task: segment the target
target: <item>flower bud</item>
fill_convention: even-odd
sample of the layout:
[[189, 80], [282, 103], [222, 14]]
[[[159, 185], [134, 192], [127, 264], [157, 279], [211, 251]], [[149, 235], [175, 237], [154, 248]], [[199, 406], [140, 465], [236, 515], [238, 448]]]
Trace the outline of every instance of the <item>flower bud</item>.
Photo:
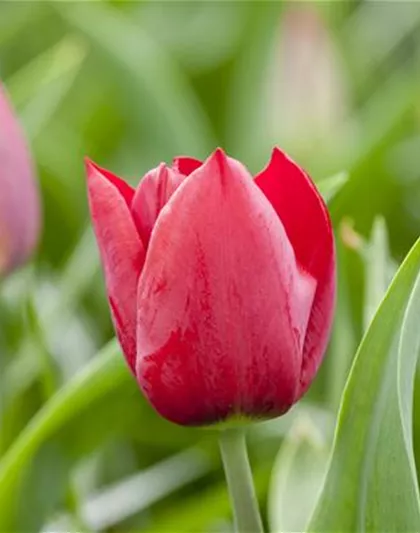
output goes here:
[[271, 418], [285, 413], [306, 391], [314, 378], [324, 355], [331, 326], [335, 296], [335, 255], [332, 229], [326, 206], [307, 174], [280, 150], [276, 148], [267, 167], [254, 180], [245, 167], [218, 148], [204, 163], [190, 158], [177, 158], [171, 168], [163, 164], [146, 174], [135, 190], [110, 172], [88, 163], [88, 191], [92, 219], [101, 255], [113, 321], [126, 359], [144, 394], [159, 413], [171, 421], [185, 425], [206, 425], [236, 418]]
[[0, 276], [4, 275], [21, 265], [26, 261], [36, 246], [40, 230], [40, 208], [38, 191], [35, 178], [33, 164], [23, 133], [3, 88], [0, 85]]
[[347, 102], [342, 65], [336, 48], [323, 19], [315, 7], [308, 4], [297, 5], [291, 3], [283, 13], [278, 29], [278, 36], [269, 72], [269, 82], [267, 88], [267, 101], [266, 115], [273, 138], [281, 139], [302, 152], [309, 152], [317, 149], [317, 144], [334, 140], [339, 127], [347, 113]]

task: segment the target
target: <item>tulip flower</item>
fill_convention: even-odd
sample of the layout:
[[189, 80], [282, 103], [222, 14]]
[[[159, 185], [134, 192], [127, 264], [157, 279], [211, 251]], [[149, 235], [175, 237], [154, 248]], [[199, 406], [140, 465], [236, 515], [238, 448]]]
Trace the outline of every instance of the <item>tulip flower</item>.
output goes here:
[[267, 167], [253, 179], [245, 167], [218, 149], [204, 162], [184, 157], [176, 158], [172, 166], [161, 165], [147, 173], [135, 190], [113, 173], [87, 162], [89, 201], [94, 228], [101, 255], [110, 307], [117, 334], [128, 364], [148, 400], [162, 416], [181, 425], [204, 425], [241, 418], [265, 419], [282, 415], [306, 392], [320, 365], [329, 337], [335, 297], [335, 255], [332, 229], [326, 206], [307, 173], [276, 147]]
[[4, 275], [25, 262], [33, 251], [38, 239], [40, 228], [40, 210], [38, 192], [35, 180], [33, 165], [23, 134], [7, 98], [0, 85], [0, 243], [0, 276]]

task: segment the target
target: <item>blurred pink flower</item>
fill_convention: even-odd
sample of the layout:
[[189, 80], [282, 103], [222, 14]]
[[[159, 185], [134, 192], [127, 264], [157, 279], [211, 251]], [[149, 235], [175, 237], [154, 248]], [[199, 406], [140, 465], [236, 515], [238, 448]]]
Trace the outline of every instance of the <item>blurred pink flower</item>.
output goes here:
[[275, 142], [289, 142], [304, 150], [313, 148], [313, 141], [327, 141], [333, 138], [347, 110], [347, 100], [343, 73], [336, 47], [328, 32], [326, 25], [316, 8], [306, 5], [299, 6], [291, 5], [283, 14], [280, 22], [279, 33], [269, 74], [268, 97], [268, 117]]
[[4, 275], [25, 262], [32, 252], [37, 243], [40, 230], [40, 204], [33, 163], [22, 130], [12, 109], [4, 89], [0, 86], [0, 276]]

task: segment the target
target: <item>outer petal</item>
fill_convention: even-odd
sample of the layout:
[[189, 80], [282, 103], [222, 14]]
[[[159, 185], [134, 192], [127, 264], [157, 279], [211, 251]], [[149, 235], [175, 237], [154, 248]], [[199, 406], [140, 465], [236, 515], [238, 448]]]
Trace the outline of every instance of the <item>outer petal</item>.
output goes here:
[[142, 179], [137, 189], [131, 205], [131, 209], [136, 225], [141, 237], [142, 241], [147, 249], [152, 230], [160, 211], [184, 179], [183, 175], [167, 167], [163, 163], [145, 175]]
[[111, 172], [97, 165], [92, 161], [86, 157], [86, 164], [89, 174], [89, 169], [92, 168], [98, 172], [104, 177], [113, 185], [116, 187], [124, 199], [128, 206], [130, 206], [134, 196], [135, 190], [128, 184], [123, 180]]
[[104, 174], [96, 165], [87, 162], [88, 190], [90, 209], [96, 236], [101, 256], [110, 306], [117, 335], [130, 368], [134, 372], [136, 352], [136, 296], [138, 279], [144, 262], [145, 252], [127, 204], [127, 189], [121, 186], [123, 182], [108, 172]]
[[174, 158], [173, 163], [173, 169], [186, 176], [189, 176], [192, 172], [196, 170], [203, 164], [202, 161], [189, 157], [185, 157], [182, 156]]
[[335, 299], [335, 252], [333, 234], [327, 207], [308, 175], [285, 154], [276, 148], [273, 152], [269, 165], [254, 180], [272, 204], [283, 224], [295, 252], [299, 265], [316, 279], [318, 284], [304, 344], [300, 396], [305, 392], [312, 380], [321, 362], [328, 340], [332, 321]]
[[9, 103], [7, 96], [0, 85], [0, 276], [23, 264], [32, 252], [36, 245], [39, 237], [41, 221], [40, 208], [40, 203], [33, 164], [23, 133]]
[[256, 416], [277, 415], [286, 411], [294, 401], [300, 373], [302, 345], [316, 284], [310, 276], [300, 272], [296, 265], [294, 254], [281, 222], [244, 167], [218, 150], [182, 184], [158, 217], [139, 284], [138, 301], [137, 356], [136, 372], [141, 388], [159, 413], [175, 422], [188, 425], [208, 424], [235, 414]]

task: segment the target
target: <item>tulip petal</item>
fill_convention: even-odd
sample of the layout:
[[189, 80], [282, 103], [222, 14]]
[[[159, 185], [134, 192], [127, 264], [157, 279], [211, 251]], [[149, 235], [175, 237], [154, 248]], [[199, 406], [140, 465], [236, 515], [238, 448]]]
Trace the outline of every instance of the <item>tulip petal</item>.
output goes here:
[[127, 361], [132, 371], [135, 372], [136, 345], [136, 300], [137, 284], [144, 261], [145, 251], [127, 204], [130, 196], [130, 192], [122, 180], [87, 161], [88, 190], [90, 209], [95, 233], [101, 256], [110, 306], [113, 319], [118, 338]]
[[152, 229], [161, 210], [184, 179], [184, 176], [163, 164], [147, 173], [142, 179], [135, 193], [131, 206], [132, 214], [143, 243], [147, 249]]
[[283, 152], [275, 147], [270, 163], [254, 180], [271, 203], [282, 222], [295, 252], [299, 265], [317, 280], [317, 289], [309, 322], [303, 352], [300, 396], [305, 392], [318, 368], [326, 348], [332, 321], [335, 298], [335, 250], [331, 223], [326, 205], [308, 175]]
[[182, 174], [188, 176], [202, 165], [202, 161], [189, 157], [185, 157], [182, 156], [174, 158], [172, 168]]
[[306, 392], [318, 370], [326, 350], [331, 330], [334, 312], [336, 295], [335, 260], [334, 252], [332, 252], [332, 256], [330, 261], [327, 266], [323, 276], [319, 281], [318, 288], [316, 292], [306, 334], [303, 351], [301, 376], [300, 379], [300, 389], [297, 396], [296, 401]]
[[115, 186], [123, 197], [129, 207], [130, 207], [135, 193], [135, 190], [128, 184], [123, 180], [111, 172], [103, 168], [96, 164], [87, 157], [85, 161], [88, 169], [92, 168], [99, 172], [103, 176], [111, 183]]
[[293, 251], [280, 220], [245, 168], [218, 150], [197, 170], [190, 175], [162, 210], [156, 223], [139, 283], [138, 296], [137, 356], [136, 373], [140, 386], [156, 410], [172, 421], [188, 425], [207, 424], [237, 413], [253, 416], [275, 416], [286, 411], [294, 401], [300, 373], [303, 342], [316, 285], [314, 279], [297, 267]]

